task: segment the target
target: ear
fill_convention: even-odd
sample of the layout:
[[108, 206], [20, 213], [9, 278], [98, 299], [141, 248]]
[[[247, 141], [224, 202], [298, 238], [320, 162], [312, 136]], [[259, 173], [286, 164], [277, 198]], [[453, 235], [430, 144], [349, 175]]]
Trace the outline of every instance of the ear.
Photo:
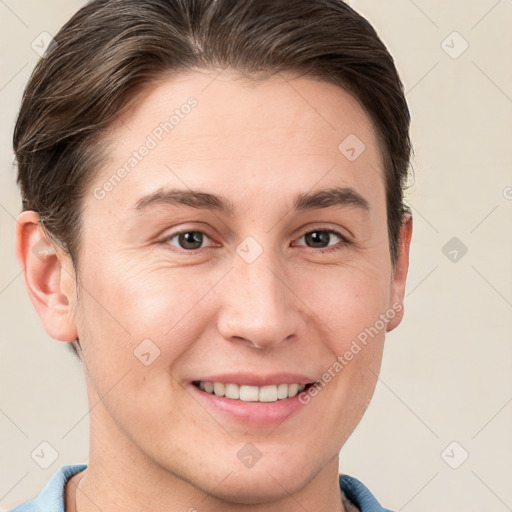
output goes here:
[[387, 323], [387, 332], [391, 331], [399, 325], [403, 317], [404, 311], [404, 300], [406, 281], [409, 265], [409, 255], [413, 224], [412, 213], [405, 213], [399, 236], [399, 252], [392, 276], [389, 308], [395, 311], [395, 316]]
[[46, 332], [55, 340], [71, 342], [77, 338], [77, 333], [72, 306], [75, 299], [75, 274], [70, 256], [47, 237], [40, 223], [39, 215], [33, 211], [24, 211], [17, 217], [16, 236], [16, 255], [19, 263], [23, 270], [26, 284], [30, 298], [40, 317]]

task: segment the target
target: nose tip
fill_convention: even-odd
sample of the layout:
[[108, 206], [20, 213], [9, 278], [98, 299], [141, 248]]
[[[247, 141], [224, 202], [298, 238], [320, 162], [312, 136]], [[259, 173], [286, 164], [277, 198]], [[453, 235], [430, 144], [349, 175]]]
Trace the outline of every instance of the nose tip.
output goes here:
[[219, 330], [225, 339], [234, 341], [243, 342], [255, 348], [264, 349], [275, 346], [293, 337], [296, 330], [294, 326], [293, 313], [283, 304], [267, 298], [264, 302], [256, 300], [255, 295], [261, 295], [261, 292], [257, 294], [253, 292], [239, 299], [237, 304], [223, 310], [219, 324]]
[[274, 341], [268, 337], [266, 338], [258, 338], [254, 335], [250, 338], [245, 338], [237, 336], [232, 337], [233, 341], [237, 341], [245, 344], [251, 347], [259, 350], [263, 350], [277, 346], [288, 339], [293, 337], [293, 333], [280, 340], [277, 339]]
[[275, 347], [286, 341], [293, 339], [298, 333], [303, 322], [297, 299], [286, 285], [282, 277], [262, 259], [249, 264], [243, 262], [234, 268], [223, 287], [223, 297], [221, 309], [219, 313], [218, 328], [221, 335], [227, 340], [241, 342], [259, 350]]

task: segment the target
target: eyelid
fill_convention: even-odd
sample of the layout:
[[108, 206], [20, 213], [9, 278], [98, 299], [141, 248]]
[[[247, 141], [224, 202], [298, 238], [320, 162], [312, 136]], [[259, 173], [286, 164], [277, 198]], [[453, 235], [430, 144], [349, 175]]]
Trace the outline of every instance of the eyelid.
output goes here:
[[350, 241], [351, 237], [350, 234], [343, 232], [348, 231], [336, 226], [335, 228], [331, 225], [313, 224], [300, 229], [298, 232], [298, 237], [296, 234], [296, 238], [300, 238], [306, 234], [316, 231], [323, 231], [330, 232], [336, 234], [346, 241]]

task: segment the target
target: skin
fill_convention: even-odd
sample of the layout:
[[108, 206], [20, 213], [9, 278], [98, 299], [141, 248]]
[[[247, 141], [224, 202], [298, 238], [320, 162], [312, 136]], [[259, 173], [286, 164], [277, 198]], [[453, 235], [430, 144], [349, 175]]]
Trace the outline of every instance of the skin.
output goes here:
[[[339, 451], [361, 418], [373, 394], [380, 366], [385, 334], [400, 324], [403, 309], [299, 412], [272, 428], [237, 422], [194, 401], [187, 385], [194, 377], [238, 371], [265, 374], [286, 371], [320, 378], [366, 327], [374, 325], [380, 314], [403, 302], [412, 227], [411, 217], [405, 218], [400, 237], [400, 257], [393, 268], [388, 243], [382, 154], [372, 122], [356, 100], [341, 88], [304, 77], [278, 75], [252, 86], [227, 73], [192, 72], [148, 86], [140, 101], [113, 125], [104, 140], [111, 144], [110, 155], [84, 199], [83, 228], [78, 268], [79, 286], [69, 256], [57, 247], [43, 258], [30, 250], [46, 241], [35, 212], [24, 212], [18, 217], [17, 252], [33, 302], [50, 337], [67, 343], [80, 337], [90, 410], [90, 454], [88, 468], [67, 483], [66, 510], [74, 510], [74, 490], [78, 481], [77, 510], [202, 511], [350, 511], [350, 504], [343, 505], [338, 482]], [[179, 205], [154, 205], [138, 212], [132, 207], [140, 198], [162, 187], [192, 188], [224, 196], [234, 204], [235, 216]], [[193, 95], [199, 103], [103, 200], [95, 199], [93, 190], [104, 183], [140, 147], [154, 128]], [[336, 186], [350, 187], [368, 201], [369, 210], [350, 205], [295, 212], [292, 207], [295, 195]], [[337, 148], [348, 134], [356, 134], [367, 148], [355, 161], [349, 161]], [[264, 251], [253, 263], [247, 263], [235, 250], [248, 235], [254, 237]], [[147, 337], [157, 345], [161, 355], [146, 367], [132, 353]], [[303, 235], [321, 229], [334, 229], [351, 240], [347, 244], [333, 234], [325, 245], [311, 245]], [[202, 249], [185, 249], [174, 234], [181, 230], [204, 232]], [[262, 458], [249, 469], [235, 455], [247, 443], [255, 444]], [[321, 253], [327, 244], [340, 250]]]

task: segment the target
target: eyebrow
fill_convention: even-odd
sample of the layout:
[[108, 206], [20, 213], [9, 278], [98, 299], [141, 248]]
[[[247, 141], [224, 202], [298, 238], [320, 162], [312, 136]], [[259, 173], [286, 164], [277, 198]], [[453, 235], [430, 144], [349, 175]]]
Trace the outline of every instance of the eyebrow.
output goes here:
[[[234, 203], [222, 196], [204, 192], [198, 190], [168, 189], [161, 188], [138, 200], [134, 208], [139, 211], [153, 205], [183, 205], [194, 208], [216, 211], [224, 214], [229, 217], [233, 217], [236, 209]], [[293, 210], [302, 211], [334, 207], [352, 206], [368, 212], [370, 208], [368, 201], [351, 187], [333, 187], [331, 188], [308, 193], [302, 193], [297, 196], [293, 204]]]

